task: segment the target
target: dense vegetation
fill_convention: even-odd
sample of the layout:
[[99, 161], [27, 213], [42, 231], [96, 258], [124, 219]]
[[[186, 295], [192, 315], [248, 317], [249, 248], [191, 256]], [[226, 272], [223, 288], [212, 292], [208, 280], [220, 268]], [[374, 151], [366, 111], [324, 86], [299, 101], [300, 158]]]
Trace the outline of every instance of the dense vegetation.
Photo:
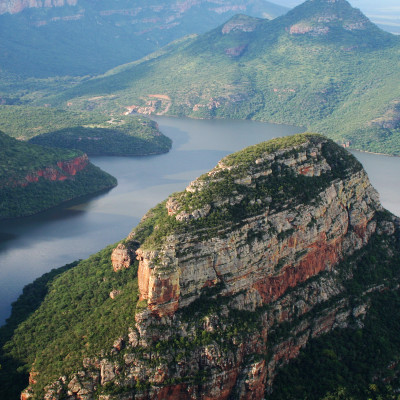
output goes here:
[[167, 152], [171, 146], [171, 140], [160, 132], [156, 123], [143, 117], [128, 116], [112, 117], [98, 113], [66, 111], [43, 107], [11, 106], [0, 106], [0, 128], [9, 135], [21, 139], [31, 139], [31, 143], [54, 147], [77, 149], [92, 155], [143, 155]]
[[265, 1], [255, 0], [248, 1], [240, 0], [224, 1], [228, 8], [224, 10], [206, 2], [192, 5], [185, 9], [176, 1], [155, 1], [137, 0], [133, 3], [128, 0], [94, 2], [89, 0], [79, 0], [75, 6], [26, 9], [22, 12], [11, 15], [7, 13], [0, 16], [0, 62], [3, 70], [25, 76], [41, 77], [71, 75], [83, 75], [99, 73], [116, 66], [142, 57], [163, 45], [188, 34], [204, 32], [216, 26], [234, 14], [234, 9], [230, 9], [229, 5], [242, 7], [251, 15], [269, 17], [283, 14], [287, 9]]
[[0, 219], [18, 217], [33, 214], [54, 206], [64, 201], [110, 188], [117, 184], [116, 179], [90, 163], [85, 168], [70, 179], [53, 181], [40, 178], [35, 183], [28, 183], [25, 177], [31, 173], [51, 167], [56, 172], [62, 172], [57, 164], [60, 161], [69, 161], [83, 154], [74, 150], [52, 149], [19, 141], [0, 132]]
[[126, 117], [118, 121], [114, 121], [109, 124], [110, 127], [77, 127], [72, 127], [49, 133], [36, 136], [29, 141], [32, 143], [48, 146], [71, 149], [78, 149], [90, 155], [118, 155], [127, 156], [156, 154], [166, 152], [170, 149], [172, 141], [158, 131], [156, 122], [147, 120]]
[[[137, 266], [114, 273], [110, 260], [112, 245], [73, 267], [69, 266], [45, 275], [26, 288], [20, 298], [13, 306], [13, 312], [7, 324], [0, 332], [0, 343], [4, 344], [7, 340], [11, 339], [2, 349], [0, 361], [4, 368], [0, 372], [0, 382], [8, 382], [0, 385], [0, 397], [11, 399], [19, 396], [15, 395], [26, 386], [26, 374], [33, 364], [42, 373], [37, 378], [39, 387], [63, 374], [79, 370], [84, 357], [98, 356], [102, 349], [110, 350], [116, 338], [127, 335], [129, 326], [133, 326], [138, 292], [137, 279]], [[114, 299], [110, 298], [110, 293], [113, 289], [121, 291]], [[17, 386], [9, 385], [9, 379], [13, 379]], [[24, 322], [15, 327], [23, 318]]]
[[221, 27], [203, 35], [182, 40], [143, 60], [116, 68], [101, 76], [89, 80], [44, 101], [60, 106], [69, 103], [71, 109], [93, 109], [121, 111], [134, 104], [148, 108], [155, 94], [161, 95], [156, 111], [172, 115], [202, 118], [227, 118], [252, 119], [305, 126], [311, 130], [325, 134], [339, 142], [348, 143], [354, 148], [399, 155], [400, 150], [398, 94], [399, 90], [399, 68], [400, 38], [380, 30], [344, 0], [333, 2], [320, 0], [304, 3], [283, 16], [271, 21], [264, 21], [242, 16], [236, 17]]
[[[62, 273], [77, 265], [78, 261], [47, 272], [32, 283], [25, 286], [21, 295], [12, 305], [12, 314], [7, 320], [6, 325], [0, 327], [0, 396], [5, 399], [16, 399], [19, 397], [21, 390], [24, 386], [28, 375], [26, 370], [18, 361], [6, 356], [3, 350], [5, 343], [12, 338], [14, 330], [38, 308], [48, 293], [52, 283]], [[7, 373], [3, 373], [6, 369]]]
[[73, 150], [51, 149], [46, 149], [41, 146], [30, 144], [16, 140], [1, 132], [0, 133], [0, 188], [7, 184], [12, 180], [18, 180], [25, 177], [28, 173], [42, 169], [48, 166], [56, 165], [59, 160], [70, 160], [81, 155], [81, 152]]
[[80, 172], [72, 179], [67, 179], [63, 181], [50, 181], [43, 179], [25, 186], [6, 186], [0, 189], [0, 219], [26, 216], [34, 214], [50, 208], [72, 199], [96, 193], [110, 188], [117, 185], [117, 180], [113, 177], [92, 164], [89, 164], [85, 169]]

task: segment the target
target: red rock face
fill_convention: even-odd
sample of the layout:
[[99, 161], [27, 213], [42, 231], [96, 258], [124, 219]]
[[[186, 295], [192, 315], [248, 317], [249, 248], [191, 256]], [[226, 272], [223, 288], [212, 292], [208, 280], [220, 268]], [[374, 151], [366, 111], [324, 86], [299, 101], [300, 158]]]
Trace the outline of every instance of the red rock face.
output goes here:
[[268, 277], [258, 282], [253, 286], [260, 294], [265, 304], [269, 303], [277, 299], [285, 293], [288, 288], [294, 287], [337, 263], [340, 258], [342, 237], [331, 243], [326, 243], [326, 235], [322, 235], [321, 239], [309, 246], [310, 250], [304, 259], [297, 265], [287, 265], [282, 268], [282, 272], [277, 276]]
[[149, 308], [153, 314], [159, 317], [174, 315], [179, 306], [180, 290], [179, 281], [179, 275], [178, 271], [172, 271], [154, 272], [156, 266], [154, 263], [156, 258], [155, 254], [151, 252], [147, 253], [138, 248], [136, 253], [139, 261], [138, 276], [140, 300], [147, 300]]
[[67, 161], [61, 161], [57, 163], [57, 166], [68, 175], [74, 176], [78, 172], [82, 170], [87, 166], [89, 161], [87, 155], [83, 155], [83, 156], [75, 158], [75, 159]]
[[178, 385], [172, 386], [168, 386], [161, 389], [160, 392], [151, 397], [152, 400], [170, 399], [174, 399], [191, 400], [192, 396], [187, 392], [187, 386], [189, 385], [184, 384], [180, 384]]
[[40, 178], [50, 181], [64, 181], [74, 176], [79, 172], [85, 169], [89, 162], [87, 155], [84, 155], [68, 161], [61, 161], [57, 163], [57, 167], [50, 166], [38, 171], [32, 172], [25, 176], [25, 178], [21, 181], [17, 182], [14, 186], [27, 186], [28, 184], [38, 182]]

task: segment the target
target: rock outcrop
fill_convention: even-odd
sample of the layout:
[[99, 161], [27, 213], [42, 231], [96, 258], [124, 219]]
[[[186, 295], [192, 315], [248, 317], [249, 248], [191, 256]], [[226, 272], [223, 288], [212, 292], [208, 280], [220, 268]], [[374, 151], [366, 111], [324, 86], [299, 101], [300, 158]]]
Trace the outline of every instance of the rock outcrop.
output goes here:
[[72, 178], [79, 172], [85, 169], [89, 164], [88, 156], [86, 154], [66, 161], [60, 161], [55, 165], [51, 165], [35, 171], [29, 172], [26, 176], [21, 179], [19, 178], [9, 177], [8, 180], [3, 179], [0, 189], [6, 187], [25, 187], [31, 183], [35, 183], [42, 179], [46, 181], [64, 181]]
[[113, 251], [111, 256], [111, 260], [114, 272], [116, 272], [124, 268], [129, 268], [133, 263], [135, 259], [135, 251], [137, 248], [139, 246], [131, 243], [129, 247], [122, 243], [119, 243], [117, 247]]
[[[361, 165], [345, 150], [319, 135], [302, 134], [257, 145], [225, 158], [211, 171], [190, 184], [184, 192], [175, 194], [147, 214], [122, 247], [118, 246], [112, 255], [126, 251], [132, 241], [141, 243], [136, 252], [139, 263], [138, 275], [140, 295], [135, 321], [127, 333], [117, 339], [112, 349], [98, 357], [85, 359], [82, 370], [71, 376], [61, 378], [46, 388], [46, 399], [58, 399], [65, 394], [70, 399], [92, 399], [94, 391], [103, 399], [263, 399], [280, 367], [296, 356], [309, 340], [337, 328], [362, 327], [364, 317], [368, 310], [368, 300], [365, 296], [349, 301], [344, 286], [345, 280], [351, 280], [357, 264], [357, 257], [374, 238], [394, 235], [398, 230], [396, 218], [382, 212], [378, 197]], [[382, 289], [383, 285], [366, 288], [366, 292]]]
[[80, 171], [84, 170], [88, 166], [89, 162], [88, 156], [85, 154], [70, 160], [64, 161], [59, 161], [56, 166], [50, 166], [40, 170], [33, 172], [29, 173], [23, 180], [16, 183], [17, 186], [25, 186], [30, 183], [38, 182], [40, 178], [51, 181], [63, 181], [72, 177], [76, 175]]

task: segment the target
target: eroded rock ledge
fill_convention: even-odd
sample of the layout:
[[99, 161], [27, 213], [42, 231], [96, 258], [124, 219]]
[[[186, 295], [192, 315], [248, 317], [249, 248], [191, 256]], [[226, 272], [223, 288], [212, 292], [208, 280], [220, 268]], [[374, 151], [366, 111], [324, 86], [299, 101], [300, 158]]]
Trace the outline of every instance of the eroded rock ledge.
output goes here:
[[[134, 246], [139, 263], [138, 273], [140, 296], [135, 321], [129, 331], [117, 338], [114, 346], [99, 357], [85, 359], [82, 370], [69, 377], [62, 377], [46, 388], [46, 399], [60, 399], [62, 395], [72, 399], [262, 399], [268, 391], [279, 367], [295, 357], [310, 339], [336, 328], [361, 327], [369, 306], [368, 295], [349, 301], [343, 284], [353, 276], [352, 268], [357, 268], [357, 258], [375, 238], [389, 238], [398, 233], [399, 220], [382, 210], [378, 197], [361, 165], [348, 152], [319, 135], [302, 134], [257, 145], [225, 158], [211, 171], [190, 184], [184, 192], [174, 194], [165, 202], [149, 211], [123, 245], [119, 245], [113, 255], [119, 255], [121, 268], [126, 266], [130, 246]], [[364, 294], [386, 289], [384, 283], [366, 288]], [[28, 399], [32, 392], [32, 387], [23, 393], [23, 399]]]

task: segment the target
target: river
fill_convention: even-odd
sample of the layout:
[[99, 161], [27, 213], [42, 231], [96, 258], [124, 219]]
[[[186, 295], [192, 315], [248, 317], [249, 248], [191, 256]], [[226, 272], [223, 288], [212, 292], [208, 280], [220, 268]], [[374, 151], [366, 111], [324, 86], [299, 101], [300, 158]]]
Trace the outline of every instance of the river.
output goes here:
[[[92, 162], [118, 178], [119, 185], [108, 192], [69, 203], [37, 215], [17, 220], [0, 222], [0, 325], [9, 316], [11, 304], [20, 294], [24, 286], [51, 269], [88, 256], [109, 244], [114, 243], [127, 236], [146, 211], [173, 192], [183, 190], [189, 182], [214, 166], [223, 156], [253, 144], [276, 137], [300, 132], [301, 128], [248, 121], [196, 120], [160, 117], [156, 119], [160, 126], [161, 131], [173, 140], [173, 148], [169, 153], [157, 156], [139, 157], [92, 157]], [[355, 153], [365, 167], [374, 185], [380, 193], [384, 206], [400, 216], [400, 177], [397, 172], [400, 168], [400, 158], [387, 157], [363, 153]]]

